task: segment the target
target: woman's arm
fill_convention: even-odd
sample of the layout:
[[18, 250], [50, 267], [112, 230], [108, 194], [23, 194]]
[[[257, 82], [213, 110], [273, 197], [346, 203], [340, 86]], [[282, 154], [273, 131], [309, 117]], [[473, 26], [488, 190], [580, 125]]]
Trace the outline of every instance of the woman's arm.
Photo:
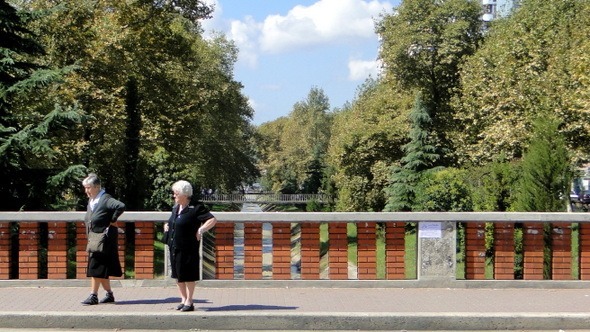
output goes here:
[[216, 218], [214, 217], [213, 217], [209, 219], [200, 227], [199, 228], [196, 235], [198, 240], [200, 241], [202, 238], [203, 233], [209, 230], [214, 227], [217, 222]]

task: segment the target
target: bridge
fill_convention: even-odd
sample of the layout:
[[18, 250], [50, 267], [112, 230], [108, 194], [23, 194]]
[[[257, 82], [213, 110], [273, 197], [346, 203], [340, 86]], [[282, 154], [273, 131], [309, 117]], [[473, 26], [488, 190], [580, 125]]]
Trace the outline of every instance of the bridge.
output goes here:
[[241, 204], [245, 203], [268, 204], [306, 204], [310, 202], [315, 202], [321, 204], [326, 204], [332, 202], [332, 196], [325, 194], [285, 194], [270, 192], [254, 192], [252, 193], [241, 193], [219, 194], [208, 194], [200, 196], [200, 201], [205, 203], [226, 204]]
[[[180, 299], [174, 282], [156, 271], [157, 228], [169, 217], [169, 212], [147, 211], [126, 211], [119, 221], [134, 228], [120, 228], [119, 247], [129, 249], [122, 261], [134, 274], [112, 280], [117, 301], [114, 305], [81, 306], [79, 302], [88, 295], [89, 281], [85, 274], [84, 212], [46, 212], [0, 212], [0, 326], [9, 329], [19, 328], [181, 330], [384, 330], [580, 330], [588, 328], [590, 319], [590, 213], [368, 213], [215, 212], [219, 222], [213, 231], [206, 234], [203, 249], [203, 278], [196, 289], [196, 311], [184, 316], [173, 309]], [[550, 246], [551, 275], [547, 278], [543, 273], [545, 246]], [[493, 261], [486, 263], [486, 238], [489, 234], [494, 237]], [[522, 278], [515, 278], [516, 250], [522, 250]], [[515, 248], [516, 233], [522, 236], [523, 247]], [[417, 223], [416, 232], [406, 232], [407, 223]], [[457, 257], [460, 251], [466, 252], [464, 262]], [[550, 234], [544, 233], [544, 225], [551, 225]], [[458, 241], [459, 228], [464, 235], [463, 241]], [[490, 233], [486, 227], [491, 223], [495, 227]], [[72, 263], [74, 270], [72, 276], [68, 271]]]

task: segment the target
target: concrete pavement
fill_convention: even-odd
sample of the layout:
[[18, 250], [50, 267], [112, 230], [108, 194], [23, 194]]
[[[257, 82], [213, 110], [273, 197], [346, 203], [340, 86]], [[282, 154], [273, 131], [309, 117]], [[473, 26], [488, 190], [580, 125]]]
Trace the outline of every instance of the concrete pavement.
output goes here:
[[181, 301], [176, 287], [170, 282], [113, 281], [116, 303], [84, 306], [79, 303], [89, 294], [89, 280], [73, 280], [37, 282], [12, 282], [4, 280], [0, 282], [0, 328], [102, 329], [151, 330], [420, 330], [543, 330], [547, 331], [590, 330], [590, 289], [502, 288], [405, 288], [379, 287], [338, 287], [339, 283], [326, 283], [319, 287], [268, 286], [264, 287], [233, 287], [231, 283], [203, 283], [195, 292], [195, 311], [183, 313], [173, 309]]

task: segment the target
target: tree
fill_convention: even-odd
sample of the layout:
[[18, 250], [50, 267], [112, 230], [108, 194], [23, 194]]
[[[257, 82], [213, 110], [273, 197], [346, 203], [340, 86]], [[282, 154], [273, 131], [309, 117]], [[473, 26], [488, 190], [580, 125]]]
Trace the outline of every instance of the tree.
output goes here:
[[382, 211], [385, 205], [385, 197], [383, 189], [387, 184], [389, 174], [388, 167], [402, 157], [401, 146], [406, 143], [409, 127], [407, 123], [407, 113], [411, 108], [411, 100], [395, 85], [383, 80], [368, 79], [363, 85], [358, 88], [357, 95], [352, 104], [335, 113], [334, 122], [328, 153], [327, 163], [329, 169], [333, 170], [330, 184], [335, 188], [337, 195], [336, 209], [340, 211]]
[[569, 156], [564, 139], [559, 132], [559, 122], [553, 116], [540, 116], [535, 122], [534, 130], [530, 145], [522, 161], [522, 168], [521, 181], [518, 183], [515, 202], [512, 211], [561, 212], [565, 211], [569, 201], [569, 195], [573, 173]]
[[283, 176], [280, 171], [285, 164], [280, 157], [282, 147], [280, 137], [287, 119], [286, 117], [281, 117], [273, 121], [262, 124], [256, 128], [255, 142], [258, 168], [262, 171], [261, 183], [263, 188], [276, 192], [281, 191], [283, 185], [281, 184]]
[[202, 0], [143, 0], [154, 6], [153, 9], [160, 9], [172, 12], [177, 12], [190, 21], [195, 24], [198, 24], [199, 20], [210, 18], [214, 10], [213, 6], [208, 4]]
[[126, 84], [126, 92], [125, 105], [127, 116], [126, 115], [125, 146], [125, 174], [126, 184], [121, 198], [125, 203], [128, 210], [138, 210], [141, 205], [140, 196], [136, 194], [140, 176], [139, 171], [140, 153], [140, 137], [142, 126], [142, 121], [139, 104], [137, 81], [134, 77], [131, 77]]
[[73, 69], [71, 67], [59, 68], [51, 68], [42, 65], [40, 58], [46, 54], [34, 33], [27, 28], [28, 21], [36, 17], [32, 12], [18, 11], [3, 0], [0, 1], [0, 166], [2, 173], [0, 180], [0, 210], [31, 210], [64, 207], [73, 184], [84, 169], [82, 166], [68, 163], [60, 151], [59, 136], [68, 136], [68, 131], [75, 131], [83, 117], [75, 107], [63, 107], [57, 99], [40, 102], [39, 96], [45, 95], [49, 87], [55, 87], [59, 79]]
[[508, 211], [512, 204], [514, 198], [514, 194], [520, 174], [520, 167], [519, 161], [508, 161], [505, 156], [500, 155], [492, 162], [482, 166], [473, 166], [469, 168], [472, 197], [474, 211]]
[[392, 172], [389, 186], [386, 190], [387, 194], [387, 204], [384, 211], [412, 211], [416, 201], [416, 190], [424, 174], [439, 169], [434, 166], [440, 156], [436, 153], [436, 149], [433, 143], [433, 137], [430, 133], [432, 121], [427, 106], [423, 103], [422, 96], [418, 94], [415, 102], [415, 106], [410, 116], [411, 126], [410, 137], [410, 141], [402, 147], [405, 154], [400, 161], [402, 165], [392, 167]]
[[559, 131], [565, 136], [567, 147], [572, 151], [575, 162], [584, 162], [590, 152], [590, 97], [588, 64], [590, 60], [590, 42], [587, 37], [590, 32], [590, 3], [586, 1], [567, 0], [561, 1], [523, 0], [518, 10], [505, 19], [495, 22], [488, 31], [485, 42], [463, 66], [461, 73], [461, 92], [453, 103], [456, 109], [456, 130], [452, 135], [461, 163], [481, 165], [491, 161], [502, 153], [509, 160], [522, 158], [531, 134], [532, 124], [540, 113], [552, 114], [564, 121]]
[[416, 187], [416, 194], [413, 209], [415, 211], [449, 211], [456, 212], [473, 211], [473, 205], [471, 188], [467, 180], [467, 171], [454, 168], [447, 168], [432, 172], [427, 172], [421, 177], [420, 182]]
[[436, 146], [441, 158], [437, 162], [441, 165], [447, 165], [453, 161], [451, 142], [447, 139], [447, 131], [453, 128], [453, 111], [449, 103], [459, 83], [459, 68], [462, 62], [475, 51], [481, 39], [481, 2], [472, 0], [450, 0], [446, 1], [430, 0], [404, 0], [394, 13], [383, 16], [377, 27], [377, 32], [383, 40], [379, 53], [385, 68], [384, 76], [400, 85], [403, 90], [417, 90], [422, 93], [424, 102], [430, 111], [433, 124]]
[[[78, 136], [76, 149], [71, 156], [100, 174], [110, 191], [143, 209], [167, 205], [154, 200], [161, 197], [169, 201], [169, 185], [180, 178], [191, 181], [197, 191], [201, 188], [232, 190], [258, 174], [252, 155], [253, 128], [249, 123], [253, 113], [245, 96], [241, 93], [242, 85], [233, 79], [233, 64], [236, 60], [238, 49], [221, 35], [209, 40], [202, 38], [199, 20], [209, 17], [210, 11], [203, 1], [135, 1], [131, 2], [111, 1], [62, 1], [59, 6], [54, 6], [53, 1], [35, 0], [30, 5], [47, 10], [52, 14], [33, 27], [46, 37], [50, 58], [57, 63], [77, 65], [79, 69], [66, 79], [60, 90], [53, 93], [80, 104], [92, 118], [85, 126], [83, 134]], [[122, 160], [130, 152], [130, 160]]]
[[331, 133], [332, 118], [329, 112], [329, 101], [322, 89], [314, 87], [310, 89], [306, 99], [295, 104], [289, 116], [261, 126], [258, 134], [262, 135], [259, 141], [270, 143], [260, 156], [260, 167], [266, 173], [264, 182], [268, 182], [271, 190], [285, 192], [302, 192], [317, 193], [320, 184], [324, 176], [322, 170], [325, 164], [325, 158]]
[[[512, 211], [537, 212], [565, 212], [569, 204], [569, 195], [573, 173], [571, 166], [570, 157], [566, 147], [565, 140], [559, 130], [560, 121], [550, 114], [540, 113], [535, 122], [530, 144], [522, 160], [522, 172], [520, 180], [517, 184], [514, 204], [511, 208]], [[543, 272], [545, 280], [551, 277], [552, 259], [551, 246], [547, 245], [551, 242], [552, 224], [548, 222], [543, 225], [543, 232], [545, 244], [544, 251], [544, 267]]]
[[324, 176], [324, 170], [323, 159], [319, 150], [314, 151], [313, 159], [308, 163], [306, 172], [307, 176], [302, 185], [301, 192], [311, 194], [318, 193], [322, 189], [322, 185]]

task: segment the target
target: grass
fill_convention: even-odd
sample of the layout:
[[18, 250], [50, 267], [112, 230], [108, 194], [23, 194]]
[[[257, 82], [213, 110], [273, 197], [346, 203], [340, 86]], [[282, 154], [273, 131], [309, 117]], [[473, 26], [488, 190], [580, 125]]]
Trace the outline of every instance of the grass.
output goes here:
[[405, 253], [404, 257], [405, 265], [405, 279], [416, 279], [417, 277], [417, 231], [406, 231], [405, 236]]
[[385, 237], [385, 233], [384, 226], [378, 226], [376, 237], [376, 260], [377, 264], [376, 269], [376, 279], [382, 280], [386, 278], [386, 256]]
[[154, 246], [154, 278], [164, 278], [164, 262], [165, 244], [160, 241], [163, 234], [160, 230], [156, 235], [156, 240]]
[[[357, 242], [357, 229], [356, 224], [352, 223], [348, 223], [347, 226], [348, 249], [348, 262], [352, 262], [356, 267], [358, 264], [358, 255], [357, 251], [358, 247]], [[356, 274], [355, 276], [352, 277], [356, 277]]]
[[572, 261], [572, 280], [579, 280], [580, 273], [580, 269], [579, 244], [579, 223], [574, 223], [571, 225], [572, 229], [572, 241], [571, 245]]

